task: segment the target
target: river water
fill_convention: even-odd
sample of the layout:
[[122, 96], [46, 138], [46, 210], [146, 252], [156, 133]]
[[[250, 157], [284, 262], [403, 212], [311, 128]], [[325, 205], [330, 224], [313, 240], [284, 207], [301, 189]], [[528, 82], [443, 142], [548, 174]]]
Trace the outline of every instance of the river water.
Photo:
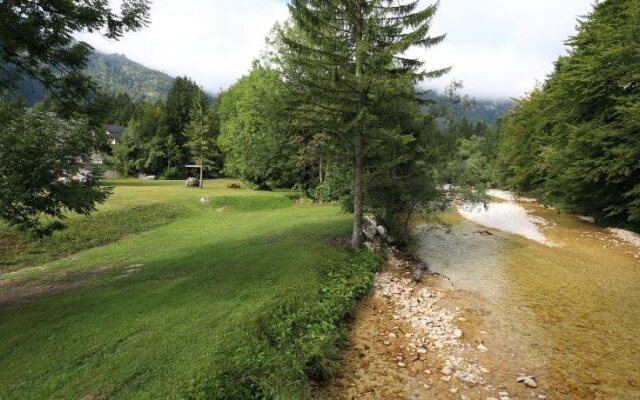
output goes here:
[[536, 375], [539, 385], [553, 398], [640, 399], [640, 248], [620, 239], [611, 232], [571, 215], [564, 215], [529, 202], [524, 204], [508, 200], [491, 203], [487, 207], [475, 208], [464, 207], [441, 215], [439, 224], [422, 225], [416, 228], [418, 238], [414, 251], [432, 270], [445, 276], [453, 288], [463, 296], [465, 311], [479, 315], [477, 330], [492, 351], [493, 369], [500, 378], [511, 381], [521, 373]]

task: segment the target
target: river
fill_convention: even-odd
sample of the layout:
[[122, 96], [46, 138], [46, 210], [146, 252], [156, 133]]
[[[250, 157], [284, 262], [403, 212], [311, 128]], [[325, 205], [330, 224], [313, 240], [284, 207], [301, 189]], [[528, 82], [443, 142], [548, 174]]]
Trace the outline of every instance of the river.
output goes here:
[[530, 202], [517, 202], [506, 197], [479, 208], [462, 207], [439, 216], [440, 223], [418, 226], [414, 253], [428, 264], [429, 268], [445, 277], [464, 304], [464, 311], [479, 316], [474, 329], [492, 353], [493, 364], [491, 368], [501, 380], [512, 381], [520, 374], [532, 374], [552, 398], [640, 399], [640, 248], [618, 237], [610, 231], [571, 215], [562, 214]]

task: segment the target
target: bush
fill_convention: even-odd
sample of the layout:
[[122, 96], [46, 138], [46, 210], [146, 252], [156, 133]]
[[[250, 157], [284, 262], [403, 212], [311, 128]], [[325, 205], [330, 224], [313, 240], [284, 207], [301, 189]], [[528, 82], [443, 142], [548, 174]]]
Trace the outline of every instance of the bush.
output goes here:
[[341, 262], [327, 261], [318, 267], [318, 285], [314, 287], [304, 287], [292, 292], [283, 293], [275, 298], [281, 299], [266, 307], [251, 331], [252, 346], [244, 346], [230, 361], [226, 369], [219, 375], [192, 383], [190, 395], [195, 398], [300, 398], [309, 396], [307, 379], [324, 380], [336, 369], [339, 346], [344, 340], [346, 331], [343, 320], [353, 309], [357, 301], [371, 289], [374, 275], [381, 262], [366, 252], [357, 252]]
[[183, 179], [187, 176], [183, 168], [173, 167], [169, 167], [162, 173], [161, 178], [161, 179], [166, 180], [176, 180]]

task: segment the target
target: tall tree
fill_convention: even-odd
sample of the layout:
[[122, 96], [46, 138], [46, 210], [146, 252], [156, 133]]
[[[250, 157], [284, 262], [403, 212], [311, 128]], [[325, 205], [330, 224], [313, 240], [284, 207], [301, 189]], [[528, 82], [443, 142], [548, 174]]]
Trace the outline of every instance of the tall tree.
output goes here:
[[606, 0], [595, 4], [592, 12], [579, 22], [577, 34], [567, 42], [570, 51], [556, 62], [554, 72], [544, 84], [521, 101], [512, 113], [508, 115], [503, 127], [499, 163], [504, 181], [514, 189], [531, 193], [563, 210], [591, 215], [600, 223], [622, 225], [640, 230], [640, 126], [637, 113], [640, 108], [640, 53], [635, 45], [640, 37], [640, 3], [635, 0]]
[[[169, 141], [170, 134], [167, 129], [166, 114], [162, 104], [144, 104], [141, 108], [139, 114], [131, 120], [120, 143], [114, 148], [114, 160], [117, 169], [125, 175], [134, 175], [140, 173], [156, 175], [161, 174], [171, 162], [176, 162], [168, 158], [167, 146], [172, 145]], [[180, 162], [183, 158], [181, 153]]]
[[137, 31], [148, 24], [149, 0], [123, 0], [119, 14], [113, 11], [107, 0], [8, 0], [0, 2], [0, 91], [16, 87], [22, 73], [41, 82], [58, 97], [74, 100], [84, 96], [95, 88], [94, 83], [83, 73], [93, 48], [84, 42], [76, 42], [73, 35], [80, 31], [100, 32], [109, 39], [119, 39], [126, 31]]
[[175, 136], [179, 144], [184, 144], [184, 137], [181, 136], [190, 119], [190, 114], [193, 107], [195, 96], [202, 91], [198, 85], [187, 76], [175, 78], [167, 96], [166, 106], [167, 114], [167, 123], [169, 132]]
[[212, 135], [211, 124], [211, 115], [207, 107], [207, 99], [203, 91], [199, 90], [196, 94], [193, 100], [193, 105], [190, 114], [190, 121], [184, 131], [184, 135], [187, 141], [185, 147], [189, 149], [192, 161], [200, 166], [200, 171], [199, 187], [203, 189], [204, 171], [205, 167], [211, 167], [214, 163], [217, 154], [215, 140]]
[[427, 78], [440, 76], [448, 70], [425, 72], [421, 60], [405, 56], [414, 47], [428, 48], [443, 41], [443, 36], [429, 37], [429, 29], [437, 4], [421, 9], [419, 1], [363, 0], [293, 0], [289, 6], [294, 29], [284, 30], [281, 37], [284, 47], [282, 58], [286, 79], [296, 96], [298, 116], [308, 120], [311, 125], [330, 136], [350, 153], [353, 171], [352, 191], [354, 216], [351, 245], [357, 249], [363, 245], [362, 225], [365, 202], [364, 183], [367, 154], [381, 137], [388, 136], [395, 127], [394, 109], [385, 106], [400, 99], [419, 103], [413, 85]]
[[293, 170], [292, 157], [292, 148], [289, 134], [291, 129], [286, 114], [282, 112], [288, 95], [288, 90], [285, 84], [274, 70], [255, 65], [251, 73], [243, 77], [226, 92], [221, 95], [218, 106], [218, 112], [220, 120], [220, 131], [219, 144], [225, 156], [225, 172], [241, 178], [258, 189], [268, 189], [268, 181], [282, 183], [287, 180], [289, 172]]

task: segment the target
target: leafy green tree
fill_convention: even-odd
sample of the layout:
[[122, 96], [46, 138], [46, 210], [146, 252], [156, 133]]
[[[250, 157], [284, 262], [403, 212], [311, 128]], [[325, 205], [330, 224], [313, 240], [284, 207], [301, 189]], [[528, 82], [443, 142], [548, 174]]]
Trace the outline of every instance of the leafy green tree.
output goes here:
[[274, 70], [256, 65], [250, 74], [245, 76], [220, 96], [218, 110], [220, 121], [220, 134], [218, 142], [225, 158], [224, 170], [228, 174], [240, 177], [260, 189], [267, 189], [269, 180], [279, 183], [290, 181], [289, 175], [294, 168], [292, 161], [293, 151], [289, 134], [291, 126], [284, 108], [288, 91], [287, 87]]
[[116, 168], [124, 175], [133, 175], [141, 173], [155, 175], [159, 175], [172, 163], [176, 162], [175, 155], [172, 153], [171, 160], [168, 156], [167, 147], [172, 145], [172, 152], [175, 151], [175, 147], [169, 140], [170, 136], [167, 127], [167, 119], [164, 107], [160, 104], [146, 104], [141, 107], [140, 114], [131, 120], [120, 143], [114, 149], [114, 160]]
[[187, 141], [185, 146], [189, 149], [192, 161], [196, 164], [200, 166], [199, 187], [203, 189], [204, 181], [204, 171], [205, 167], [209, 168], [213, 166], [217, 155], [215, 139], [212, 135], [211, 124], [211, 115], [207, 108], [207, 99], [203, 91], [201, 90], [196, 93], [193, 102], [193, 106], [190, 115], [190, 121], [183, 133]]
[[443, 36], [429, 37], [429, 26], [438, 5], [432, 5], [420, 10], [418, 1], [392, 3], [381, 0], [340, 0], [331, 2], [316, 0], [293, 0], [289, 6], [293, 27], [282, 31], [281, 40], [283, 47], [280, 57], [287, 82], [294, 93], [299, 118], [305, 119], [319, 131], [330, 136], [337, 146], [349, 155], [353, 170], [353, 184], [352, 189], [354, 217], [352, 239], [352, 247], [359, 248], [363, 244], [362, 221], [365, 204], [365, 172], [368, 152], [392, 136], [401, 137], [407, 133], [397, 128], [396, 108], [389, 106], [402, 100], [418, 103], [419, 99], [413, 86], [424, 78], [441, 76], [446, 70], [424, 72], [421, 61], [405, 56], [409, 50], [416, 47], [428, 48], [443, 41]]
[[633, 0], [608, 0], [594, 4], [593, 12], [579, 22], [578, 33], [568, 41], [571, 51], [556, 62], [554, 72], [544, 84], [520, 102], [513, 112], [506, 118], [501, 135], [499, 167], [506, 184], [517, 190], [532, 193], [560, 209], [594, 216], [598, 222], [640, 228], [640, 135], [637, 114], [640, 102], [640, 80], [637, 73], [640, 68], [640, 53], [630, 43], [636, 43], [640, 33], [640, 3]]
[[94, 83], [83, 71], [87, 64], [92, 48], [87, 43], [74, 41], [73, 34], [82, 31], [103, 33], [109, 39], [119, 39], [126, 31], [137, 31], [148, 24], [149, 0], [123, 0], [119, 14], [113, 11], [108, 1], [102, 0], [11, 0], [0, 2], [0, 90], [16, 88], [22, 74], [40, 81], [58, 97], [69, 100], [74, 100], [87, 94], [96, 88]]
[[[74, 212], [86, 215], [95, 210], [96, 204], [104, 202], [110, 193], [110, 189], [101, 185], [100, 176], [96, 171], [91, 171], [91, 155], [95, 146], [89, 134], [86, 122], [79, 120], [64, 120], [49, 112], [27, 111], [22, 107], [0, 101], [0, 175], [0, 217], [13, 226], [23, 229], [34, 229], [43, 234], [51, 229], [60, 225], [67, 212]], [[52, 218], [51, 223], [45, 226], [47, 220], [45, 216]]]

